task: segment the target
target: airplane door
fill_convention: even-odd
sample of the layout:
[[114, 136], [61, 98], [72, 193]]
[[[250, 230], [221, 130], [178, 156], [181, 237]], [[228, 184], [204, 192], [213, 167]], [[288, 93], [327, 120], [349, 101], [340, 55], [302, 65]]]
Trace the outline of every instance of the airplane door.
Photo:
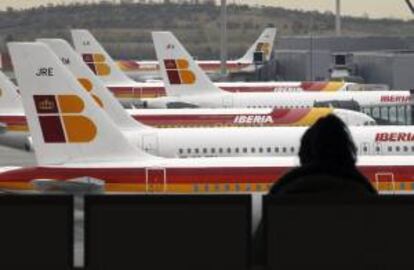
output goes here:
[[166, 177], [166, 169], [164, 168], [146, 168], [146, 191], [149, 193], [159, 193], [166, 192], [166, 184], [167, 186]]
[[148, 153], [155, 155], [158, 155], [159, 153], [159, 149], [158, 138], [156, 134], [146, 134], [142, 136], [142, 149]]
[[222, 100], [223, 104], [223, 108], [232, 108], [233, 106], [233, 97], [230, 95], [225, 95]]
[[380, 192], [384, 194], [394, 194], [396, 189], [395, 185], [394, 174], [390, 172], [381, 172], [375, 174], [375, 184], [378, 192]]

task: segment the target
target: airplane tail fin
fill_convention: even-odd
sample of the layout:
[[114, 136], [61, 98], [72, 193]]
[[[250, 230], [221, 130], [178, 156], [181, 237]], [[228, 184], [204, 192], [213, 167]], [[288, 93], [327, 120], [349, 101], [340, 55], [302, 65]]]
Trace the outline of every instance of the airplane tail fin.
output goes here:
[[157, 57], [160, 64], [160, 69], [168, 96], [181, 96], [207, 94], [219, 93], [224, 91], [215, 86], [210, 79], [194, 60], [182, 45], [171, 32], [153, 32], [152, 35]]
[[85, 89], [100, 106], [106, 111], [109, 116], [120, 129], [130, 129], [147, 128], [147, 126], [140, 124], [130, 116], [116, 99], [103, 84], [99, 78], [93, 74], [93, 73], [86, 65], [81, 58], [73, 49], [68, 42], [62, 39], [38, 39], [37, 41], [45, 44], [60, 58], [62, 62], [72, 73], [78, 80]]
[[23, 107], [18, 90], [16, 86], [4, 73], [0, 71], [0, 112], [5, 113], [19, 112], [23, 112]]
[[25, 109], [36, 155], [39, 165], [58, 165], [70, 163], [74, 164], [85, 163], [118, 162], [141, 160], [148, 159], [148, 155], [129, 144], [127, 140], [116, 126], [96, 103], [92, 97], [63, 65], [53, 52], [43, 43], [8, 43], [18, 82], [21, 90], [23, 105]]
[[105, 84], [121, 84], [136, 83], [122, 72], [110, 55], [106, 51], [102, 46], [88, 30], [77, 29], [71, 31], [73, 42], [76, 50], [82, 57], [85, 62], [94, 73], [103, 80]]
[[247, 62], [252, 63], [254, 60], [254, 54], [257, 52], [262, 52], [264, 57], [262, 58], [266, 61], [270, 60], [271, 55], [272, 53], [274, 42], [276, 36], [277, 30], [276, 28], [266, 28], [255, 42], [247, 51], [243, 57], [238, 60], [238, 61], [243, 62]]

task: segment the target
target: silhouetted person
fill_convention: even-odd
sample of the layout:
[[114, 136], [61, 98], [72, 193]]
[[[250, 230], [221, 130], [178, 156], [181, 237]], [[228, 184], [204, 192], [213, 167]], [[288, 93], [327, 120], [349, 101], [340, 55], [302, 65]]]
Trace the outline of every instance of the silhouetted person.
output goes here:
[[357, 149], [353, 141], [349, 131], [345, 124], [337, 117], [333, 115], [329, 115], [320, 119], [306, 131], [301, 140], [299, 155], [301, 166], [292, 170], [281, 178], [270, 190], [270, 194], [324, 194], [376, 194], [376, 191], [367, 178], [360, 173], [356, 167]]
[[[270, 194], [275, 195], [297, 195], [334, 196], [338, 195], [343, 196], [354, 196], [375, 195], [377, 192], [366, 177], [361, 174], [356, 167], [357, 149], [345, 124], [337, 117], [333, 115], [329, 115], [321, 118], [305, 132], [301, 140], [299, 155], [301, 166], [294, 169], [289, 172], [277, 181], [270, 190]], [[254, 241], [254, 261], [255, 265], [263, 265], [265, 252], [264, 243], [263, 226], [260, 224], [255, 234]]]

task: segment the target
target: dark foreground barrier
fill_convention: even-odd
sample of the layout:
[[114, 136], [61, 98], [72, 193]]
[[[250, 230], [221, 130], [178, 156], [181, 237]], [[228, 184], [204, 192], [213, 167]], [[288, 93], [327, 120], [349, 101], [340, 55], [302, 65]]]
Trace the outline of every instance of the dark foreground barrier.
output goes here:
[[251, 200], [249, 196], [154, 196], [87, 196], [85, 201], [86, 239], [86, 269], [135, 269], [158, 270], [172, 269], [189, 270], [240, 270], [247, 269], [249, 265], [250, 248]]
[[43, 269], [41, 270], [71, 269], [73, 258], [73, 201], [71, 196], [37, 196], [27, 195], [23, 196], [5, 195], [0, 195], [0, 269]]
[[269, 269], [316, 269], [320, 270], [329, 269], [414, 269], [413, 247], [414, 243], [414, 197], [388, 197], [352, 199], [345, 199], [337, 198], [333, 199], [285, 197], [281, 198], [266, 196], [264, 203], [264, 227], [267, 250], [267, 263]]

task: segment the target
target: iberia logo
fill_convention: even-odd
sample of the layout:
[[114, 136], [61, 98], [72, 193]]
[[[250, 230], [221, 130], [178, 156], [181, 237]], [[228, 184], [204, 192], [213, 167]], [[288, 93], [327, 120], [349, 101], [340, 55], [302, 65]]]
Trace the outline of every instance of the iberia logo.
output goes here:
[[193, 72], [189, 70], [189, 64], [187, 60], [183, 59], [165, 59], [164, 62], [166, 70], [171, 85], [172, 84], [194, 84], [196, 80], [196, 76]]
[[105, 56], [101, 54], [83, 54], [82, 56], [84, 61], [95, 74], [99, 76], [106, 76], [110, 74], [111, 70], [109, 66], [106, 62]]
[[81, 85], [82, 85], [85, 90], [86, 91], [91, 95], [94, 100], [99, 106], [103, 108], [104, 107], [103, 103], [99, 97], [93, 93], [92, 92], [93, 88], [94, 88], [93, 84], [89, 79], [85, 78], [79, 78], [78, 80]]
[[263, 52], [267, 57], [270, 53], [270, 43], [266, 42], [259, 42], [256, 47], [256, 52]]
[[96, 137], [97, 129], [94, 123], [88, 118], [82, 115], [85, 105], [81, 98], [75, 95], [34, 95], [34, 101], [44, 140], [45, 143], [84, 143], [92, 141]]

